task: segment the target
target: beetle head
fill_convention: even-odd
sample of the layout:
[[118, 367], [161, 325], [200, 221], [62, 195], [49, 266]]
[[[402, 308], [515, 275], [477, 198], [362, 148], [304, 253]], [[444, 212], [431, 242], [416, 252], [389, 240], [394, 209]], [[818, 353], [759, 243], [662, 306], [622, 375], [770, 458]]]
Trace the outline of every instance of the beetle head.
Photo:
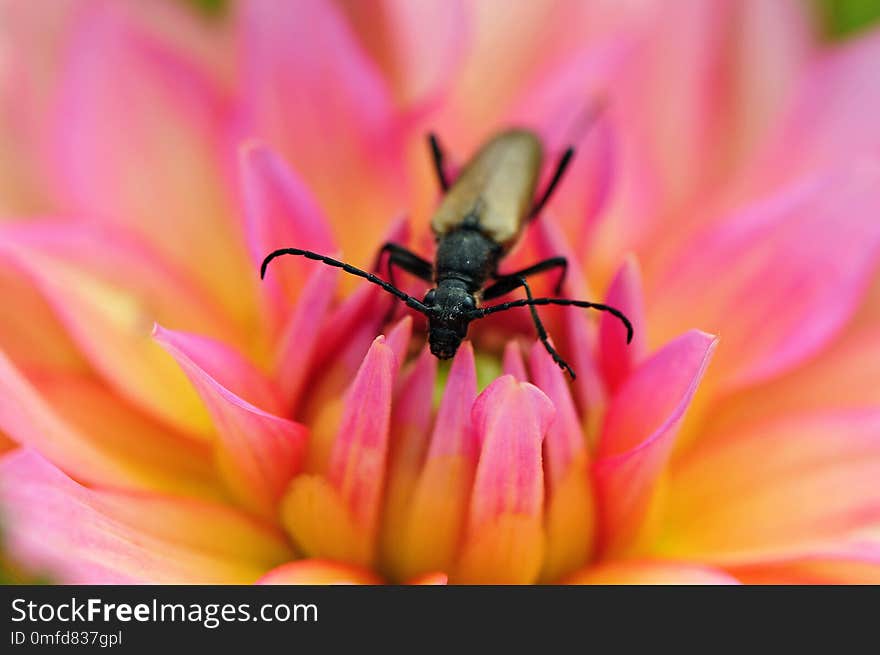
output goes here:
[[476, 302], [472, 294], [465, 287], [443, 285], [429, 291], [424, 300], [424, 304], [429, 308], [428, 318], [429, 324], [429, 343], [432, 354], [441, 359], [448, 359], [454, 356], [462, 340], [466, 337], [469, 323], [472, 319], [472, 313], [476, 308]]

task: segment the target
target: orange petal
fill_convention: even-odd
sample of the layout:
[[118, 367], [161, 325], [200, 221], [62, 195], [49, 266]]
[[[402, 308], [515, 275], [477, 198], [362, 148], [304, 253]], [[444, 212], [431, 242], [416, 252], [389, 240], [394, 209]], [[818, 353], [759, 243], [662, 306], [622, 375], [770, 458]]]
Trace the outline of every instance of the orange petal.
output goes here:
[[566, 582], [570, 584], [613, 585], [731, 585], [738, 584], [737, 580], [720, 569], [684, 562], [626, 560], [624, 561], [610, 562], [587, 568], [569, 578]]
[[312, 559], [307, 559], [287, 563], [277, 567], [266, 574], [258, 580], [256, 584], [271, 585], [375, 585], [382, 584], [382, 580], [372, 572], [352, 565], [328, 560]]
[[455, 573], [451, 577], [454, 582], [481, 583], [526, 583], [534, 581], [538, 576], [544, 554], [543, 516], [544, 482], [541, 460], [541, 444], [554, 416], [554, 408], [549, 399], [533, 385], [516, 382], [512, 376], [503, 376], [490, 385], [478, 398], [474, 405], [473, 420], [482, 445], [469, 507], [465, 538]]
[[667, 510], [664, 520], [665, 531], [657, 547], [664, 555], [694, 557], [713, 562], [747, 563], [790, 554], [807, 553], [880, 519], [880, 414], [874, 409], [819, 413], [754, 425], [751, 429], [707, 436], [671, 468]]
[[291, 552], [282, 534], [224, 505], [154, 494], [134, 494], [82, 487], [31, 450], [6, 454], [0, 462], [0, 493], [4, 514], [4, 531], [12, 555], [27, 566], [68, 583], [108, 584], [112, 583], [243, 584], [252, 582], [268, 569], [291, 558]]
[[880, 584], [880, 539], [866, 540], [851, 539], [841, 543], [818, 549], [814, 552], [738, 566], [727, 567], [730, 573], [746, 584], [773, 584], [777, 585], [808, 584], [838, 585], [843, 584]]

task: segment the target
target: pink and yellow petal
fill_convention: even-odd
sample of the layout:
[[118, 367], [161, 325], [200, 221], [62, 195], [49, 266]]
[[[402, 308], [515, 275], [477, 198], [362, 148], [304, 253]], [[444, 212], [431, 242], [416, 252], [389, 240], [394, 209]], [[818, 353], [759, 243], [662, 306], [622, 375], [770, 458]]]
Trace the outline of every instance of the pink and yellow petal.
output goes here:
[[[335, 227], [341, 250], [355, 265], [365, 265], [372, 257], [383, 228], [405, 207], [402, 138], [391, 93], [377, 66], [361, 48], [339, 8], [327, 0], [308, 0], [299, 3], [295, 13], [270, 0], [258, 0], [237, 5], [236, 23], [240, 29], [242, 96], [245, 100], [240, 121], [244, 134], [258, 137], [278, 148], [313, 192]], [[345, 184], [345, 193], [339, 193], [339, 184]], [[333, 57], [321, 55], [332, 51]]]
[[694, 330], [674, 340], [645, 361], [624, 383], [611, 401], [604, 423], [593, 468], [600, 513], [600, 552], [606, 556], [636, 547], [654, 527], [647, 521], [680, 427], [716, 347], [717, 339], [710, 335]]
[[542, 466], [542, 443], [554, 416], [553, 403], [539, 390], [530, 384], [517, 382], [510, 376], [503, 376], [490, 385], [478, 398], [473, 409], [474, 428], [481, 443], [481, 451], [469, 505], [465, 533], [455, 571], [450, 577], [454, 582], [523, 584], [536, 580], [540, 572], [545, 550], [543, 529], [544, 493], [544, 476]]
[[809, 414], [754, 425], [723, 434], [708, 435], [671, 467], [663, 532], [655, 550], [669, 557], [697, 557], [704, 561], [732, 564], [759, 563], [769, 558], [808, 553], [832, 540], [836, 540], [880, 522], [880, 487], [876, 484], [880, 471], [880, 414], [874, 408]]
[[29, 380], [0, 353], [0, 429], [18, 444], [36, 449], [58, 467], [86, 482], [125, 489], [168, 492], [213, 498], [223, 496], [212, 469], [209, 454], [205, 446], [177, 435], [127, 404], [92, 377], [79, 373], [37, 373]]
[[430, 439], [430, 447], [412, 492], [406, 525], [395, 547], [387, 552], [388, 564], [396, 579], [406, 579], [433, 571], [450, 569], [457, 552], [466, 516], [479, 450], [477, 438], [471, 424], [471, 408], [477, 396], [477, 381], [473, 352], [470, 342], [465, 341], [454, 358]]
[[23, 450], [5, 455], [1, 461], [0, 494], [5, 521], [4, 532], [12, 555], [24, 565], [67, 583], [182, 583], [197, 584], [253, 582], [266, 570], [290, 558], [291, 553], [281, 534], [224, 505], [155, 494], [136, 494], [82, 487], [32, 451]]
[[[291, 479], [301, 468], [309, 433], [305, 426], [270, 412], [281, 405], [267, 383], [237, 355], [224, 346], [188, 335], [167, 330], [157, 326], [154, 337], [174, 358], [193, 385], [211, 416], [216, 430], [214, 452], [219, 472], [235, 496], [244, 506], [268, 519], [275, 519], [277, 504]], [[269, 411], [255, 405], [222, 384], [220, 380], [229, 381], [248, 398], [270, 403]], [[208, 364], [208, 371], [199, 364]]]
[[119, 392], [138, 406], [173, 425], [193, 434], [206, 434], [210, 423], [195, 393], [173, 361], [150, 337], [152, 323], [157, 319], [183, 328], [229, 338], [230, 332], [209, 303], [160, 259], [140, 245], [113, 231], [94, 230], [71, 224], [34, 223], [8, 227], [0, 238], [0, 257], [6, 258], [23, 270], [47, 301], [90, 364]]
[[816, 354], [832, 340], [854, 314], [873, 277], [880, 253], [880, 223], [870, 218], [880, 210], [880, 161], [856, 160], [832, 172], [807, 178], [756, 204], [738, 210], [691, 239], [665, 274], [655, 279], [648, 297], [660, 299], [647, 308], [654, 340], [691, 324], [724, 333], [724, 340], [713, 376], [727, 393], [778, 376]]
[[325, 476], [305, 475], [294, 479], [283, 500], [282, 517], [285, 525], [305, 553], [310, 556], [327, 557], [365, 566], [372, 563], [376, 553], [382, 495], [385, 483], [393, 386], [397, 368], [397, 358], [383, 337], [377, 337], [369, 350], [343, 401], [343, 413], [331, 449]]
[[124, 225], [160, 250], [206, 289], [241, 326], [251, 326], [254, 319], [253, 282], [232, 212], [232, 198], [228, 195], [223, 162], [225, 101], [214, 80], [189, 53], [157, 36], [115, 5], [85, 6], [71, 26], [60, 82], [54, 99], [50, 158], [52, 177], [63, 205], [104, 224]]

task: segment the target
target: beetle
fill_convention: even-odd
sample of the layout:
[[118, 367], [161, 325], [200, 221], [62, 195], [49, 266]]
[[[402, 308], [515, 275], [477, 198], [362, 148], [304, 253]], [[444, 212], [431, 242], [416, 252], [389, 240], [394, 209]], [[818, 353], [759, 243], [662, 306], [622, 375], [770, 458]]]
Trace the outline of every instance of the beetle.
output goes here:
[[[555, 269], [562, 270], [554, 294], [559, 295], [567, 270], [567, 260], [563, 257], [553, 257], [512, 273], [499, 274], [499, 263], [514, 245], [528, 223], [539, 215], [557, 187], [574, 154], [574, 148], [569, 148], [563, 153], [545, 190], [534, 199], [543, 158], [541, 142], [533, 132], [523, 129], [508, 129], [491, 138], [465, 166], [456, 180], [450, 185], [444, 167], [444, 154], [435, 135], [429, 134], [429, 145], [435, 171], [444, 195], [430, 223], [438, 243], [434, 264], [397, 243], [386, 243], [379, 251], [373, 271], [379, 272], [383, 258], [387, 261], [388, 281], [344, 262], [313, 252], [296, 248], [284, 248], [273, 251], [262, 261], [261, 278], [265, 277], [268, 264], [275, 258], [285, 255], [300, 256], [336, 267], [377, 285], [428, 318], [428, 339], [431, 351], [439, 359], [453, 358], [472, 321], [517, 307], [528, 307], [539, 338], [555, 362], [575, 380], [575, 373], [554, 348], [536, 310], [536, 306], [557, 305], [590, 308], [611, 313], [623, 323], [627, 331], [627, 344], [632, 340], [633, 326], [621, 311], [604, 304], [556, 297], [534, 298], [527, 277]], [[434, 285], [421, 301], [399, 289], [394, 280], [395, 267]], [[520, 287], [524, 289], [527, 298], [483, 307], [483, 302], [498, 298]]]

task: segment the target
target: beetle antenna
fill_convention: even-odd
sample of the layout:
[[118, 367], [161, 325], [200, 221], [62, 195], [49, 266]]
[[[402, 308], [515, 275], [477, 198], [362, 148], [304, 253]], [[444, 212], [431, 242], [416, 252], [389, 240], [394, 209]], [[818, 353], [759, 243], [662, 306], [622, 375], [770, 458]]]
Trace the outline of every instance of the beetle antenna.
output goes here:
[[425, 315], [429, 315], [429, 309], [423, 303], [389, 283], [374, 275], [344, 262], [310, 251], [293, 248], [283, 248], [272, 252], [261, 262], [260, 277], [264, 279], [268, 265], [273, 259], [285, 255], [301, 256], [311, 260], [318, 261], [332, 267], [337, 267], [350, 274], [364, 279], [380, 287], [406, 304], [413, 309]]
[[627, 344], [632, 341], [634, 331], [631, 322], [622, 312], [615, 308], [603, 304], [577, 300], [554, 298], [532, 298], [516, 300], [475, 310], [468, 314], [472, 321], [486, 316], [519, 307], [548, 305], [571, 306], [594, 309], [610, 313], [619, 319], [627, 329]]

